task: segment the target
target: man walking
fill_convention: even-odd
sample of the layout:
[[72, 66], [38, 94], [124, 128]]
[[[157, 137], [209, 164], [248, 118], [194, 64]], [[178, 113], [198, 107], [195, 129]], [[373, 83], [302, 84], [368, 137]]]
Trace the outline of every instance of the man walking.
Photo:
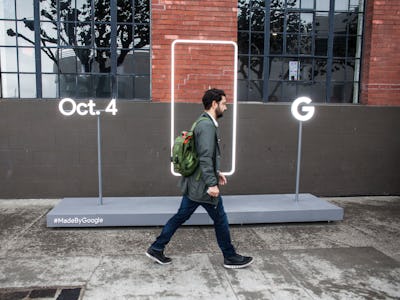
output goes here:
[[192, 175], [187, 177], [182, 177], [180, 185], [183, 196], [179, 210], [165, 225], [161, 233], [147, 251], [146, 255], [155, 261], [160, 264], [170, 264], [172, 260], [164, 255], [164, 251], [165, 247], [169, 242], [176, 230], [192, 215], [199, 205], [205, 209], [214, 222], [215, 232], [218, 244], [224, 256], [224, 267], [229, 268], [241, 268], [249, 266], [253, 261], [253, 257], [248, 257], [237, 254], [234, 247], [231, 242], [228, 219], [224, 210], [222, 198], [220, 194], [219, 186], [225, 185], [227, 182], [226, 176], [219, 172], [220, 158], [220, 151], [218, 143], [218, 126], [217, 119], [222, 117], [227, 108], [226, 103], [226, 96], [223, 90], [211, 89], [206, 91], [202, 99], [205, 111], [200, 117], [194, 131], [196, 149], [200, 162], [198, 167]]

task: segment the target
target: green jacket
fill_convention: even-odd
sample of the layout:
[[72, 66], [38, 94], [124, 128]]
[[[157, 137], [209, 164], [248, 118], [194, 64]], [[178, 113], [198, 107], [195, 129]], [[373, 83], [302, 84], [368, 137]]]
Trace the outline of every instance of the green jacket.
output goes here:
[[199, 118], [207, 117], [207, 120], [201, 120], [195, 127], [194, 132], [195, 144], [200, 163], [195, 172], [190, 176], [186, 177], [182, 177], [179, 183], [179, 186], [183, 194], [193, 201], [209, 203], [216, 206], [218, 202], [218, 198], [214, 198], [207, 194], [207, 189], [212, 186], [218, 185], [218, 172], [220, 164], [220, 149], [218, 143], [219, 140], [217, 128], [209, 115], [204, 112]]

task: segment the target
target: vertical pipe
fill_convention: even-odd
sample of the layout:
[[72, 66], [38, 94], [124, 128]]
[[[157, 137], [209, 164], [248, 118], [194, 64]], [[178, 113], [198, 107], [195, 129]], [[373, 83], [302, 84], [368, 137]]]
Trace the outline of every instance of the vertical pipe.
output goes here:
[[299, 121], [299, 125], [298, 142], [298, 149], [297, 162], [296, 181], [296, 194], [295, 201], [298, 202], [299, 189], [300, 171], [301, 154], [302, 140], [302, 121]]
[[271, 37], [270, 28], [270, 1], [265, 0], [265, 14], [264, 35], [264, 45], [263, 68], [264, 72], [263, 81], [263, 102], [268, 102], [269, 100], [269, 79], [270, 73], [269, 75], [270, 65], [270, 35]]
[[41, 46], [40, 48], [41, 43], [40, 20], [40, 5], [39, 1], [34, 1], [34, 21], [35, 49], [35, 53], [36, 75], [36, 98], [42, 98], [42, 79], [41, 58]]
[[98, 184], [99, 194], [98, 205], [102, 205], [103, 204], [102, 185], [102, 171], [101, 152], [101, 129], [100, 118], [100, 114], [97, 114], [97, 131], [98, 151]]

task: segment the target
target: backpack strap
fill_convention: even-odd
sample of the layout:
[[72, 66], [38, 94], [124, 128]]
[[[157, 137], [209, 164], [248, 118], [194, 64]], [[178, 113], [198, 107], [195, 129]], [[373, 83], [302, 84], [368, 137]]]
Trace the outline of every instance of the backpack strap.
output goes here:
[[210, 118], [206, 117], [201, 117], [197, 119], [193, 124], [190, 131], [193, 131], [199, 122], [204, 121], [202, 120], [207, 120]]
[[[211, 120], [207, 117], [201, 117], [197, 119], [193, 124], [191, 128], [192, 133], [193, 132], [198, 123], [199, 123], [204, 120]], [[202, 173], [201, 168], [197, 168], [199, 169], [196, 177], [195, 180], [198, 181], [200, 180]]]

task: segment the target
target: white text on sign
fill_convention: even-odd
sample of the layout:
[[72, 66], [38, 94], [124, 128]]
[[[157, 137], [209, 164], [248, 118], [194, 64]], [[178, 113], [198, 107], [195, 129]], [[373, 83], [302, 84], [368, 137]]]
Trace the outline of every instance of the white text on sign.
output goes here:
[[[94, 116], [101, 114], [101, 110], [96, 110], [96, 104], [93, 100], [89, 100], [87, 103], [83, 102], [76, 103], [76, 101], [70, 98], [65, 98], [60, 101], [59, 106], [59, 110], [63, 115], [67, 116], [71, 116], [76, 113], [81, 116], [90, 115]], [[104, 112], [114, 115], [119, 111], [116, 107], [116, 99], [112, 99], [104, 110]]]

